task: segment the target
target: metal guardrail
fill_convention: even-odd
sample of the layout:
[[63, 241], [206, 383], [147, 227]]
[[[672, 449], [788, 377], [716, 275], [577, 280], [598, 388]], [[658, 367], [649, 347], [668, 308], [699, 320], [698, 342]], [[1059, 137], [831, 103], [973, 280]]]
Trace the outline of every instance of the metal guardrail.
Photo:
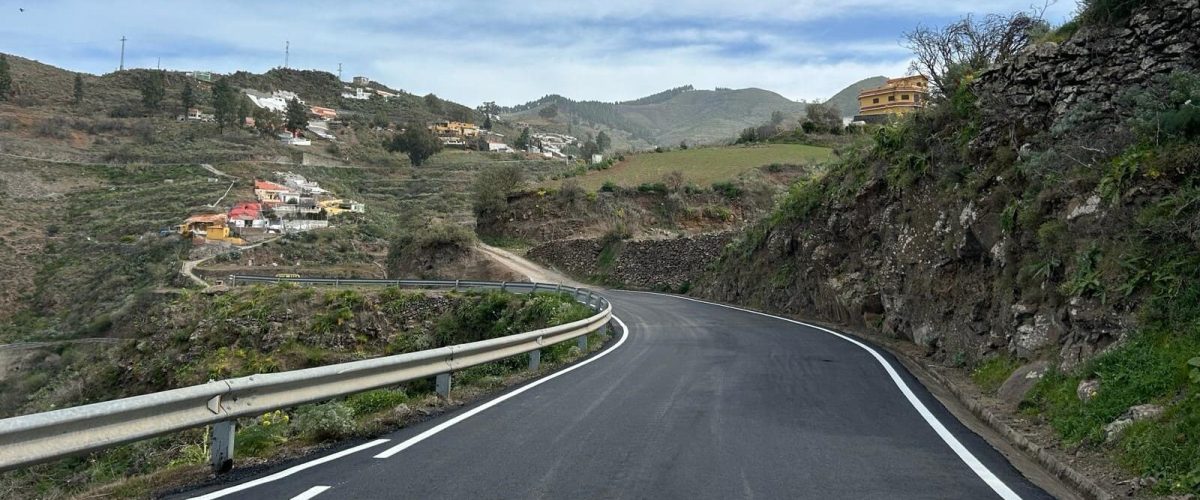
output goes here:
[[451, 372], [529, 352], [531, 368], [536, 369], [542, 347], [577, 338], [585, 349], [587, 334], [604, 327], [611, 319], [612, 306], [607, 300], [591, 291], [557, 284], [491, 282], [288, 278], [233, 276], [233, 283], [292, 282], [317, 285], [378, 285], [428, 288], [491, 289], [530, 293], [539, 291], [568, 293], [597, 312], [592, 317], [566, 324], [492, 339], [422, 351], [285, 372], [251, 375], [144, 395], [0, 420], [0, 471], [79, 454], [196, 427], [212, 425], [212, 466], [220, 473], [232, 467], [236, 419], [312, 402], [330, 399], [428, 377], [437, 377], [437, 392], [444, 397], [449, 395]]

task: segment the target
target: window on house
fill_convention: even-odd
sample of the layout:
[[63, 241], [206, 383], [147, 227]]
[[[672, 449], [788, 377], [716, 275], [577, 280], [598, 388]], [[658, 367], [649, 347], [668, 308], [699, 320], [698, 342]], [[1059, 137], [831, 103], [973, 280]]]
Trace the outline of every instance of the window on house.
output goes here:
[[873, 104], [878, 104], [879, 102], [879, 98], [874, 98], [873, 100]]
[[901, 97], [902, 100], [910, 100], [910, 96], [907, 94], [902, 94]]
[[896, 100], [894, 95], [890, 95], [892, 96], [888, 96], [888, 101], [891, 102]]

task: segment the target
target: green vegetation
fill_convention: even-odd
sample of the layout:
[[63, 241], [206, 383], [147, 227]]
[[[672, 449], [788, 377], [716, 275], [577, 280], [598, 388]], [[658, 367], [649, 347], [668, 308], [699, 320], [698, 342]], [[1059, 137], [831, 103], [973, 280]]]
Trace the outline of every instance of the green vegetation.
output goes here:
[[693, 148], [657, 154], [643, 154], [633, 155], [608, 170], [592, 171], [577, 178], [581, 188], [593, 191], [598, 190], [607, 183], [629, 187], [658, 182], [673, 171], [681, 171], [685, 182], [702, 185], [731, 181], [746, 172], [766, 164], [779, 163], [816, 164], [830, 160], [833, 156], [830, 149], [811, 146], [787, 144], [775, 144], [766, 146]]
[[[46, 373], [21, 408], [22, 412], [66, 406], [262, 372], [295, 369], [486, 339], [584, 319], [593, 313], [566, 294], [515, 295], [498, 292], [470, 292], [433, 295], [397, 289], [342, 289], [318, 293], [313, 289], [284, 284], [237, 289], [221, 295], [186, 294], [171, 303], [143, 310], [129, 334], [138, 341], [87, 364], [77, 364], [72, 373]], [[433, 383], [424, 380], [352, 395], [342, 399], [275, 411], [253, 418], [240, 419], [236, 442], [238, 459], [269, 458], [285, 450], [293, 454], [307, 446], [354, 436], [372, 436], [403, 426], [418, 415], [414, 410], [437, 411], [444, 406], [432, 395]], [[186, 477], [204, 474], [208, 455], [206, 430], [196, 429], [0, 475], [0, 489], [18, 497], [74, 495], [123, 478], [149, 474], [124, 487], [133, 496], [148, 496], [171, 480], [157, 476], [164, 473]], [[456, 394], [470, 394], [507, 385], [526, 370], [527, 357], [519, 356], [455, 373]], [[542, 364], [549, 370], [582, 354], [571, 341], [543, 348]], [[321, 313], [334, 313], [346, 307], [352, 311], [339, 328], [321, 333], [312, 328]], [[600, 349], [606, 334], [600, 331], [589, 338], [589, 346]], [[161, 328], [176, 321], [195, 325], [189, 329]], [[116, 360], [124, 367], [119, 378]]]
[[420, 166], [428, 159], [443, 149], [441, 141], [430, 131], [422, 125], [414, 123], [408, 125], [402, 133], [394, 135], [384, 148], [391, 152], [401, 152], [407, 154], [413, 166]]
[[1019, 367], [1020, 363], [1018, 360], [1005, 356], [996, 356], [985, 361], [977, 366], [971, 373], [971, 378], [979, 387], [984, 393], [994, 395], [1006, 379]]
[[7, 101], [11, 96], [13, 87], [13, 83], [10, 66], [6, 55], [0, 53], [0, 101]]

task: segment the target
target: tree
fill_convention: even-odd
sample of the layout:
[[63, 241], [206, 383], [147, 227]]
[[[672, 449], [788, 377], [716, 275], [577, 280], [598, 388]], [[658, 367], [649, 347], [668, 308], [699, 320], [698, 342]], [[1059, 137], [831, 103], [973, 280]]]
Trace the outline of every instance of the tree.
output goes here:
[[770, 119], [771, 125], [777, 127], [783, 123], [784, 119], [784, 114], [780, 111], [777, 110], [772, 112]]
[[293, 131], [303, 130], [308, 124], [308, 110], [297, 99], [293, 98], [287, 104], [285, 115], [286, 119], [285, 126], [288, 130]]
[[436, 115], [441, 115], [443, 112], [442, 100], [435, 94], [431, 93], [424, 96], [424, 102], [428, 111]]
[[239, 109], [239, 104], [238, 93], [225, 77], [216, 82], [212, 92], [213, 96], [214, 116], [219, 128], [223, 130], [227, 126], [236, 126], [239, 120], [237, 116]]
[[476, 109], [487, 117], [497, 116], [498, 118], [500, 107], [493, 101], [486, 101]]
[[738, 144], [744, 144], [757, 142], [758, 138], [757, 129], [753, 127], [743, 129], [735, 143]]
[[185, 113], [197, 105], [197, 100], [195, 94], [195, 92], [190, 80], [187, 80], [181, 92], [180, 100]]
[[394, 135], [390, 141], [385, 144], [385, 149], [391, 152], [402, 152], [407, 154], [413, 166], [419, 166], [426, 160], [442, 150], [443, 145], [439, 138], [426, 128], [418, 124], [409, 124], [402, 133]]
[[940, 29], [921, 26], [904, 34], [905, 44], [914, 54], [911, 70], [927, 78], [931, 82], [933, 96], [953, 95], [963, 78], [990, 65], [1005, 61], [1030, 44], [1038, 32], [1044, 32], [1048, 26], [1040, 13], [1019, 13], [1006, 15], [991, 14], [978, 19], [969, 15]]
[[269, 133], [275, 132], [278, 128], [280, 124], [280, 119], [277, 113], [265, 108], [255, 107], [252, 112], [252, 116], [255, 122], [255, 128], [261, 131]]
[[681, 140], [679, 147], [682, 150], [687, 150], [689, 147], [685, 140]]
[[10, 67], [6, 55], [0, 53], [0, 101], [4, 101], [8, 100], [12, 93], [13, 82], [10, 71]]
[[611, 139], [604, 131], [600, 131], [597, 135], [595, 141], [597, 145], [600, 152], [606, 151], [611, 145]]
[[592, 140], [587, 140], [580, 149], [580, 157], [586, 161], [591, 161], [592, 156], [595, 155], [600, 154], [600, 149], [597, 143]]
[[82, 75], [77, 73], [74, 80], [73, 103], [74, 105], [78, 105], [82, 103], [84, 96], [84, 86], [83, 82]]
[[553, 118], [557, 115], [558, 111], [558, 107], [556, 103], [551, 103], [538, 111], [539, 116], [543, 118], [548, 120]]
[[514, 144], [517, 149], [523, 150], [527, 150], [531, 147], [531, 142], [530, 129], [526, 126], [516, 140]]
[[151, 71], [142, 79], [141, 84], [142, 103], [146, 110], [151, 111], [155, 111], [159, 110], [163, 99], [165, 95], [165, 77], [163, 71]]
[[507, 197], [508, 193], [520, 187], [523, 182], [523, 174], [521, 168], [516, 165], [508, 164], [497, 167], [485, 169], [478, 174], [473, 185], [474, 209], [475, 213], [480, 216], [499, 213], [507, 208]]
[[482, 128], [487, 130], [491, 130], [493, 126], [490, 116], [486, 116], [485, 119], [484, 123], [482, 124]]
[[[815, 129], [823, 129], [828, 130], [836, 127], [840, 128], [842, 123], [842, 119], [840, 111], [833, 105], [826, 103], [813, 102], [806, 106], [806, 116], [807, 122], [814, 123]], [[806, 133], [810, 130], [805, 129]]]

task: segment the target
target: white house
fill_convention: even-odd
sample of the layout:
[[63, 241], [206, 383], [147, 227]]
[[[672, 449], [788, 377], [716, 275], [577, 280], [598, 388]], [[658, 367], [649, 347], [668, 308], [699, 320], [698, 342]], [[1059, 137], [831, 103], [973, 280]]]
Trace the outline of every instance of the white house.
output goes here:
[[506, 144], [501, 142], [496, 142], [488, 141], [488, 151], [493, 152], [513, 152], [513, 149]]
[[363, 100], [368, 100], [370, 95], [364, 88], [358, 87], [353, 89], [354, 91], [353, 93], [345, 92], [341, 94], [341, 97], [348, 99]]

